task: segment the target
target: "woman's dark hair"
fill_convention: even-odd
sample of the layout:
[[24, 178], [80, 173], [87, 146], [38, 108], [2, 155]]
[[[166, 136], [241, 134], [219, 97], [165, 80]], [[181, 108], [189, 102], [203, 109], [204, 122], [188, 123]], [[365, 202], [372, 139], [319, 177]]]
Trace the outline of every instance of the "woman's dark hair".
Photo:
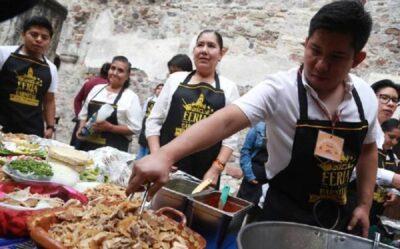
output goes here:
[[128, 78], [124, 83], [123, 88], [125, 88], [125, 89], [129, 87], [130, 83], [130, 77], [129, 77], [131, 70], [131, 64], [128, 59], [124, 56], [116, 56], [112, 59], [112, 63], [116, 61], [119, 61], [124, 63], [127, 64], [128, 74]]
[[223, 49], [223, 40], [221, 35], [218, 31], [209, 29], [207, 29], [202, 31], [201, 31], [197, 37], [196, 42], [198, 41], [203, 34], [208, 33], [212, 33], [216, 36], [217, 40], [217, 42], [221, 50]]
[[371, 87], [375, 93], [378, 93], [381, 89], [386, 88], [391, 88], [395, 89], [399, 97], [400, 95], [400, 86], [392, 81], [388, 79], [385, 79], [378, 81], [372, 84]]
[[23, 27], [23, 31], [24, 33], [28, 30], [33, 26], [37, 26], [45, 28], [49, 31], [50, 37], [54, 36], [53, 35], [53, 28], [50, 22], [47, 18], [40, 16], [33, 16], [24, 22]]
[[111, 65], [112, 64], [107, 62], [103, 64], [100, 70], [100, 74], [99, 72], [100, 77], [105, 78], [103, 79], [107, 79], [108, 75], [108, 72], [110, 68]]
[[164, 84], [165, 83], [159, 83], [159, 85], [158, 83], [154, 89], [156, 89], [160, 87], [161, 85], [163, 88]]
[[183, 71], [192, 71], [193, 69], [193, 67], [191, 59], [185, 54], [178, 54], [174, 56], [167, 62], [168, 67], [174, 66], [182, 70]]
[[382, 123], [381, 127], [384, 132], [388, 132], [393, 131], [391, 130], [398, 128], [396, 129], [400, 129], [400, 124], [399, 120], [392, 118]]
[[308, 36], [309, 38], [318, 29], [322, 29], [340, 33], [349, 34], [353, 37], [353, 46], [356, 53], [360, 52], [365, 45], [370, 35], [372, 26], [372, 20], [370, 14], [366, 12], [362, 3], [358, 0], [341, 0], [339, 1], [335, 1], [324, 6], [314, 15], [310, 22]]

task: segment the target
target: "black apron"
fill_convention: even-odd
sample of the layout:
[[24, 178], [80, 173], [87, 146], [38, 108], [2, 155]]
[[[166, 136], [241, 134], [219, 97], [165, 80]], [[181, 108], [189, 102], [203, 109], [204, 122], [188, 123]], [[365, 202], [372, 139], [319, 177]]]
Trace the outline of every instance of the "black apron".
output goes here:
[[[368, 123], [365, 118], [362, 104], [356, 89], [352, 90], [353, 97], [358, 109], [360, 122], [336, 122], [335, 126], [331, 121], [323, 120], [309, 120], [308, 115], [308, 106], [306, 89], [303, 84], [300, 67], [297, 78], [298, 93], [300, 110], [300, 118], [297, 122], [294, 140], [291, 160], [288, 166], [269, 181], [270, 186], [266, 196], [262, 220], [271, 220], [287, 221], [338, 229], [343, 231], [352, 213], [344, 209], [347, 201], [347, 188], [353, 169], [357, 163], [368, 127]], [[313, 155], [319, 130], [336, 135], [344, 139], [343, 152], [341, 162], [336, 162]]]
[[379, 165], [377, 166], [394, 172], [397, 174], [399, 174], [400, 172], [400, 168], [396, 161], [394, 152], [392, 151], [394, 150], [387, 150], [386, 153], [381, 150], [379, 150], [379, 160], [383, 162]]
[[44, 133], [43, 106], [43, 100], [51, 84], [52, 79], [50, 69], [44, 57], [43, 61], [26, 55], [17, 54], [23, 46], [21, 46], [13, 53], [11, 53], [10, 57], [6, 60], [0, 73], [0, 123], [3, 127], [3, 132], [34, 134], [43, 137]]
[[[166, 144], [181, 134], [192, 125], [208, 117], [213, 113], [225, 106], [225, 96], [223, 90], [220, 89], [220, 84], [218, 75], [215, 72], [215, 80], [216, 88], [212, 87], [210, 84], [203, 82], [196, 84], [188, 84], [195, 71], [192, 71], [186, 78], [183, 83], [180, 84], [172, 97], [171, 103], [167, 117], [161, 129], [160, 136], [160, 142], [161, 146]], [[221, 147], [221, 142], [218, 143], [205, 150], [196, 153], [184, 158], [175, 164], [179, 169], [200, 179], [202, 179], [204, 175], [208, 170], [218, 155]]]
[[[94, 133], [86, 137], [80, 142], [79, 149], [87, 151], [96, 149], [101, 147], [110, 146], [122, 151], [128, 151], [130, 141], [123, 135], [109, 132], [103, 132], [99, 133]], [[105, 102], [95, 101], [93, 99], [108, 86], [104, 86], [90, 101], [88, 105], [88, 120], [93, 114], [97, 112], [104, 103]], [[117, 104], [122, 95], [124, 88], [122, 88], [115, 99], [113, 105], [114, 110], [110, 117], [105, 120], [109, 122], [114, 125], [118, 125], [117, 114]]]
[[238, 192], [238, 197], [247, 200], [251, 202], [256, 206], [257, 206], [262, 195], [262, 185], [266, 183], [267, 181], [265, 169], [265, 164], [268, 159], [268, 155], [265, 143], [264, 145], [251, 160], [253, 173], [255, 176], [258, 183], [256, 184], [251, 183], [244, 179], [243, 179]]
[[[383, 214], [385, 208], [384, 204], [387, 198], [387, 190], [384, 186], [380, 186], [376, 184], [374, 190], [373, 201], [370, 212], [370, 225], [378, 225], [378, 216]], [[392, 150], [384, 151], [382, 149], [378, 149], [378, 168], [386, 169], [394, 172], [399, 174], [399, 170]]]
[[145, 123], [147, 119], [150, 114], [151, 111], [154, 106], [155, 102], [152, 98], [151, 100], [148, 101], [146, 109], [145, 116], [143, 119], [142, 124], [142, 128], [141, 132], [139, 136], [138, 142], [142, 147], [146, 147], [147, 149], [148, 145], [147, 140], [145, 134]]

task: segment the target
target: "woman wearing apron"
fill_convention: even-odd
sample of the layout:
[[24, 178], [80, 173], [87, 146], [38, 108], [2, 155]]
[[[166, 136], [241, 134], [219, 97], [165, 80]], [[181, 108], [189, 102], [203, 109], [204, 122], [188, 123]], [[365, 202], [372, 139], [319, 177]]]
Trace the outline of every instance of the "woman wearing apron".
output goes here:
[[[388, 145], [393, 141], [380, 129], [378, 129], [377, 137], [378, 157], [378, 166], [376, 182], [374, 192], [373, 201], [370, 212], [369, 218], [371, 226], [372, 226], [376, 225], [378, 221], [377, 216], [383, 213], [385, 201], [388, 204], [395, 201], [395, 195], [390, 192], [388, 193], [387, 189], [383, 187], [393, 186], [396, 187], [396, 179], [400, 178], [400, 175], [389, 169], [387, 165], [392, 164], [394, 154], [392, 150], [393, 145]], [[380, 80], [371, 85], [371, 87], [375, 93], [378, 101], [378, 111], [377, 120], [383, 129], [385, 123], [390, 119], [396, 110], [399, 99], [398, 86], [393, 82], [389, 80]], [[348, 202], [347, 207], [350, 211], [355, 208], [357, 201], [357, 182], [355, 180], [350, 183], [348, 194]], [[385, 130], [389, 129], [388, 124], [385, 124]], [[375, 230], [375, 228], [371, 227], [371, 231]], [[389, 126], [393, 125], [392, 121]], [[385, 146], [388, 149], [384, 149]], [[354, 171], [353, 178], [355, 176]]]
[[[113, 58], [108, 74], [109, 85], [102, 84], [97, 85], [91, 90], [79, 115], [80, 123], [80, 127], [77, 132], [77, 136], [81, 141], [79, 149], [87, 151], [106, 146], [110, 146], [123, 151], [128, 151], [132, 135], [140, 132], [141, 126], [141, 109], [138, 96], [128, 88], [129, 84], [129, 78], [131, 65], [126, 57], [122, 56], [117, 56]], [[93, 133], [85, 137], [81, 137], [81, 130], [89, 118], [99, 110], [102, 105], [107, 103], [112, 105], [114, 109], [110, 117], [103, 121], [94, 123], [93, 127]]]
[[[393, 153], [393, 147], [399, 142], [400, 138], [400, 122], [395, 119], [389, 119], [381, 124], [385, 139], [382, 148], [378, 150], [378, 168], [393, 172], [396, 176], [400, 173], [400, 169], [398, 164], [398, 160], [397, 156]], [[370, 213], [370, 220], [371, 226], [378, 224], [378, 216], [383, 214], [385, 207], [386, 206], [395, 204], [397, 197], [397, 195], [390, 190], [390, 186], [382, 184], [377, 184], [375, 187], [374, 198]]]
[[[196, 44], [193, 50], [194, 62], [196, 70], [191, 72], [177, 72], [170, 75], [159, 97], [146, 122], [146, 135], [151, 153], [155, 152], [162, 146], [166, 144], [181, 134], [188, 128], [197, 122], [211, 115], [215, 112], [239, 97], [238, 90], [235, 84], [227, 79], [218, 75], [216, 69], [218, 63], [222, 58], [224, 54], [223, 43], [222, 38], [217, 31], [206, 30], [201, 32], [197, 38]], [[179, 169], [200, 179], [212, 179], [214, 185], [218, 183], [219, 176], [236, 145], [236, 137], [230, 137], [222, 142], [218, 142], [207, 149], [191, 155], [179, 161], [174, 165]]]
[[[380, 125], [381, 125], [392, 117], [396, 110], [399, 103], [400, 89], [399, 85], [390, 80], [385, 79], [376, 82], [371, 85], [371, 87], [374, 91], [378, 100], [378, 120]], [[390, 185], [396, 188], [400, 188], [400, 175], [393, 172], [384, 168], [379, 167], [377, 174], [377, 184], [382, 185]], [[379, 128], [377, 143], [378, 149], [382, 149], [385, 140], [385, 136], [382, 130]], [[398, 144], [390, 149], [396, 154], [396, 147], [398, 147]]]

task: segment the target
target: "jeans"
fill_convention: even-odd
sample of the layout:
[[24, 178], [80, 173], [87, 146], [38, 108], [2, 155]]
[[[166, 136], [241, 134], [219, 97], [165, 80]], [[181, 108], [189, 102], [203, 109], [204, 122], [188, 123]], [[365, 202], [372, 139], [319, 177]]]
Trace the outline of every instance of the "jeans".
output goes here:
[[150, 150], [149, 152], [149, 148], [145, 147], [144, 147], [140, 145], [137, 153], [135, 161], [136, 160], [138, 160], [145, 156], [149, 154]]

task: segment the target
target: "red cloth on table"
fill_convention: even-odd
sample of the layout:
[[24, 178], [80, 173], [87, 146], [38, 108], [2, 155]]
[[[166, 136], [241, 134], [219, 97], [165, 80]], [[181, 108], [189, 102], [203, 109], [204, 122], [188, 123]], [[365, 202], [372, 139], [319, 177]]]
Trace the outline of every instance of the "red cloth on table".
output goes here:
[[[29, 234], [27, 228], [27, 218], [32, 215], [36, 214], [44, 210], [16, 210], [4, 207], [0, 207], [0, 237], [17, 236], [17, 237], [26, 236]], [[16, 188], [21, 189], [25, 189], [26, 187], [30, 187], [30, 193], [47, 194], [53, 197], [57, 197], [62, 199], [66, 201], [70, 199], [75, 199], [79, 200], [82, 204], [86, 204], [88, 200], [86, 196], [71, 188], [65, 186], [53, 185], [30, 185], [18, 183], [10, 182], [0, 183], [0, 193], [6, 193], [13, 192]]]

